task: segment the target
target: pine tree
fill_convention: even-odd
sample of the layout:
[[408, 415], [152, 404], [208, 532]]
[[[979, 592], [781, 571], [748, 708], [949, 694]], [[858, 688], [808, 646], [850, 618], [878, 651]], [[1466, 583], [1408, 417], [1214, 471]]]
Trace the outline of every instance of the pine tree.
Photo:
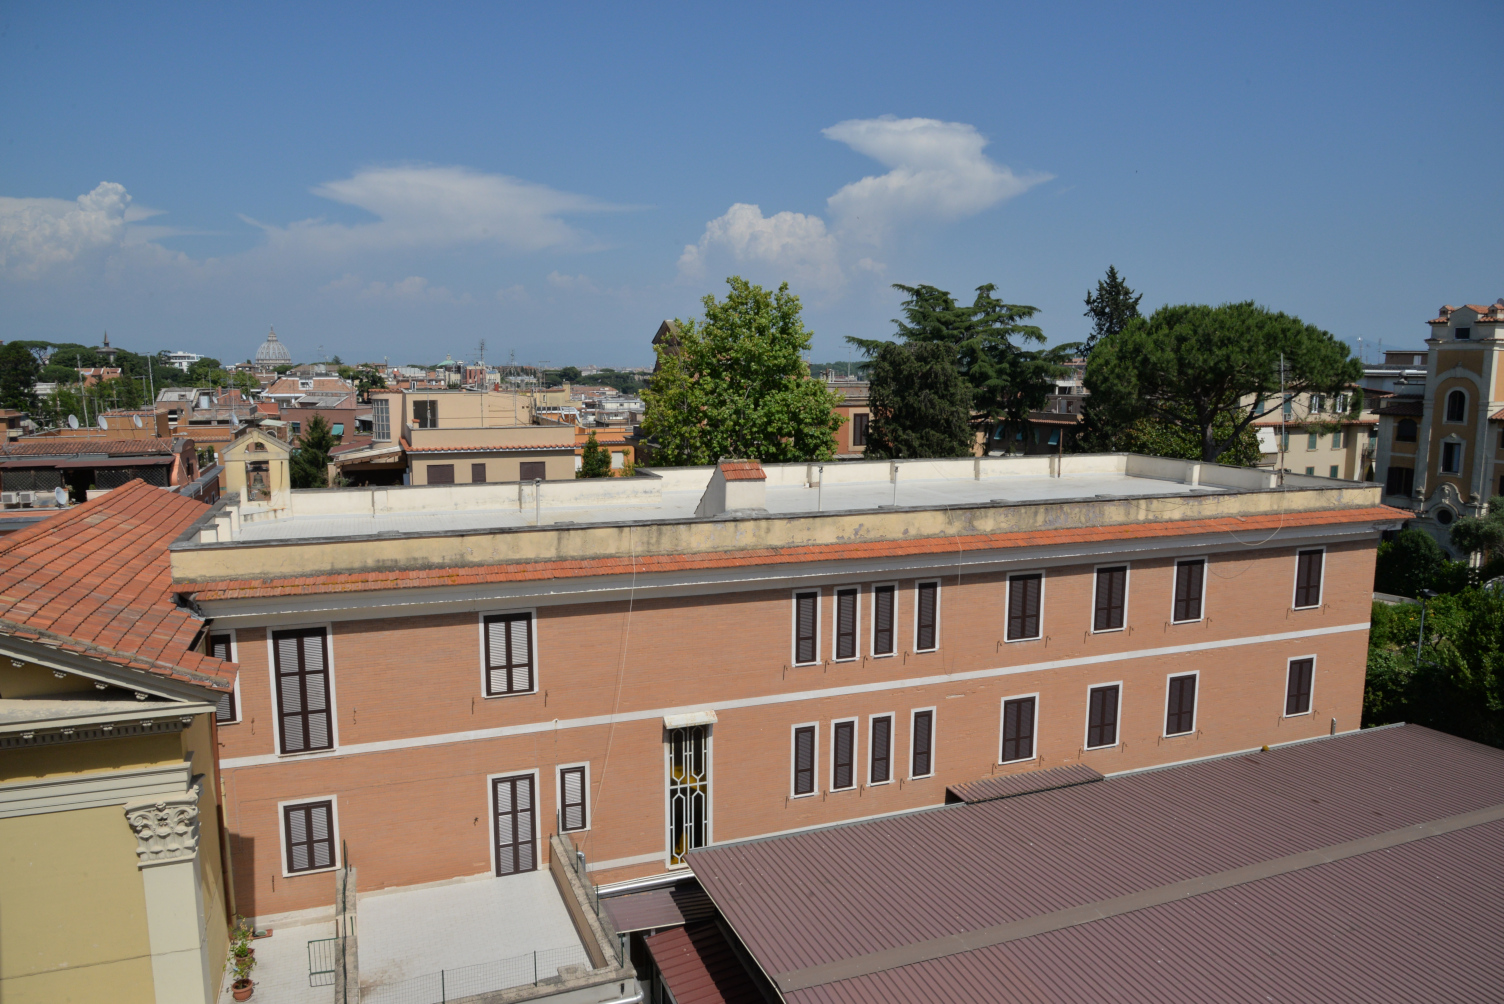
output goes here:
[[907, 344], [881, 342], [869, 367], [869, 404], [871, 415], [865, 452], [868, 457], [894, 459], [967, 456], [973, 452], [973, 434], [968, 420], [972, 393], [955, 366], [952, 347], [942, 343], [921, 341]]
[[1100, 340], [1123, 330], [1129, 321], [1140, 316], [1139, 305], [1143, 294], [1134, 292], [1116, 271], [1115, 266], [1110, 265], [1105, 279], [1098, 281], [1095, 294], [1089, 290], [1085, 300], [1086, 310], [1083, 315], [1093, 319], [1093, 330], [1081, 349], [1081, 354], [1086, 357]]
[[322, 415], [314, 414], [299, 438], [291, 457], [290, 472], [293, 488], [298, 489], [327, 487], [327, 469], [331, 452], [337, 445], [329, 423]]
[[611, 461], [609, 452], [601, 447], [598, 442], [594, 431], [592, 430], [582, 448], [581, 468], [576, 477], [581, 478], [598, 478], [610, 476], [611, 468]]

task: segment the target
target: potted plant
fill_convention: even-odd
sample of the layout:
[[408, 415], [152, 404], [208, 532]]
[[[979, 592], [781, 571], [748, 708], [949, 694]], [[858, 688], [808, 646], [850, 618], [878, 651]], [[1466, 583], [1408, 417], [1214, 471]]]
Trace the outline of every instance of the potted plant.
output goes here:
[[236, 925], [231, 934], [230, 961], [234, 977], [231, 988], [234, 1001], [241, 1002], [248, 1000], [254, 992], [254, 984], [249, 977], [256, 964], [254, 950], [250, 945], [251, 929], [241, 921]]

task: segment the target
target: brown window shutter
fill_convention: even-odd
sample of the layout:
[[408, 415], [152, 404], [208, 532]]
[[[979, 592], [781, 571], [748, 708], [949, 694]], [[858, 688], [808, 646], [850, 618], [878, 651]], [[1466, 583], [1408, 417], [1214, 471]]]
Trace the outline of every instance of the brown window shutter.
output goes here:
[[869, 783], [875, 784], [887, 782], [891, 775], [891, 745], [892, 717], [884, 715], [873, 719], [871, 726], [871, 762], [869, 772]]
[[[238, 710], [235, 703], [235, 695], [233, 690], [219, 695], [216, 702], [216, 721], [221, 723], [232, 722], [238, 720]], [[209, 654], [213, 657], [227, 662], [232, 661], [232, 646], [230, 634], [214, 634], [209, 636]]]
[[815, 789], [815, 749], [816, 729], [813, 725], [795, 728], [794, 739], [794, 795], [812, 794]]
[[836, 659], [854, 659], [857, 653], [857, 610], [859, 595], [857, 588], [837, 590], [836, 595]]
[[328, 695], [328, 679], [324, 628], [273, 632], [273, 646], [277, 683], [277, 700], [282, 754], [332, 748], [332, 733]]
[[560, 771], [560, 789], [561, 795], [560, 828], [566, 832], [585, 830], [588, 824], [586, 804], [586, 772], [583, 766], [565, 768]]
[[532, 871], [536, 866], [533, 775], [519, 775], [493, 780], [493, 795], [495, 816], [494, 835], [496, 846], [496, 874], [503, 875]]
[[917, 778], [927, 776], [932, 772], [933, 710], [915, 711], [913, 718], [913, 743], [911, 768], [911, 777]]
[[843, 790], [854, 786], [855, 723], [850, 721], [834, 723], [832, 739], [833, 772], [832, 783], [833, 790]]
[[1042, 583], [1042, 573], [1011, 576], [1009, 582], [1009, 605], [1006, 635], [1008, 640], [1032, 639], [1040, 637], [1040, 602]]
[[1194, 717], [1196, 682], [1197, 678], [1193, 675], [1184, 675], [1170, 678], [1169, 682], [1167, 708], [1166, 735], [1175, 735], [1188, 733], [1194, 730]]
[[427, 469], [427, 485], [451, 485], [455, 483], [454, 464], [428, 464]]
[[287, 856], [287, 872], [292, 873], [333, 867], [335, 863], [332, 805], [331, 800], [284, 807], [283, 818]]
[[487, 478], [486, 463], [471, 463], [471, 483], [486, 483]]
[[1311, 710], [1312, 681], [1314, 660], [1308, 658], [1295, 660], [1289, 662], [1285, 715], [1303, 714]]
[[936, 648], [938, 583], [928, 582], [917, 585], [917, 626], [916, 651], [928, 651]]
[[873, 655], [894, 655], [894, 627], [895, 613], [894, 609], [895, 587], [891, 585], [873, 587], [874, 603]]
[[1127, 573], [1126, 565], [1098, 569], [1096, 579], [1095, 609], [1093, 630], [1100, 631], [1121, 629], [1124, 625], [1124, 616]]
[[1192, 621], [1200, 619], [1201, 613], [1205, 562], [1198, 559], [1176, 563], [1174, 610], [1173, 615], [1175, 621]]
[[1004, 723], [1001, 761], [1006, 762], [1033, 759], [1034, 720], [1035, 716], [1035, 697], [1007, 700], [1004, 705]]
[[1320, 605], [1323, 553], [1320, 549], [1298, 552], [1296, 599], [1295, 606], [1299, 608], [1315, 607]]
[[819, 594], [815, 592], [796, 593], [796, 622], [795, 627], [796, 635], [795, 658], [796, 664], [809, 664], [817, 661], [817, 623]]
[[546, 461], [531, 461], [519, 463], [519, 475], [521, 481], [547, 480], [546, 471]]
[[532, 641], [532, 615], [524, 613], [485, 617], [485, 652], [487, 671], [486, 690], [487, 696], [527, 693], [534, 689], [534, 677], [531, 645]]
[[1089, 694], [1089, 724], [1087, 746], [1093, 748], [1117, 745], [1117, 733], [1119, 686], [1112, 686], [1093, 688]]

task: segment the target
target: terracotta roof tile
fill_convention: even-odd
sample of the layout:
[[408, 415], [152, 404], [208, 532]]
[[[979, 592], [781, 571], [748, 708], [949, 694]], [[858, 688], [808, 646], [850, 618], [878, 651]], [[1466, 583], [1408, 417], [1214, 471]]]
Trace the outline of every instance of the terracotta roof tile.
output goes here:
[[719, 469], [725, 480], [766, 480], [766, 473], [761, 467], [760, 462], [755, 460], [726, 460], [720, 462]]

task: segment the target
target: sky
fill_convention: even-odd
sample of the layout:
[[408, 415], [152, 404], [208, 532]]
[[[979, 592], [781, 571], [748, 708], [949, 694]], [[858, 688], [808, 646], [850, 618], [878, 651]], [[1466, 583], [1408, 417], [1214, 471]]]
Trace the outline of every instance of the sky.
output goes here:
[[932, 4], [53, 4], [0, 0], [0, 337], [111, 344], [139, 351], [182, 348], [233, 362], [250, 357], [272, 326], [296, 358], [430, 363], [449, 356], [546, 365], [651, 366], [651, 338], [663, 318], [695, 316], [733, 273], [800, 295], [816, 361], [856, 358], [844, 337], [888, 337], [902, 296], [891, 284], [933, 283], [968, 300], [986, 282], [1006, 301], [1039, 307], [1035, 320], [1055, 344], [1085, 337], [1084, 294], [1114, 264], [1151, 308], [1167, 303], [1253, 300], [1322, 327], [1375, 359], [1377, 349], [1420, 346], [1437, 307], [1504, 297], [1504, 97], [1494, 52], [1504, 41], [1504, 3]]

